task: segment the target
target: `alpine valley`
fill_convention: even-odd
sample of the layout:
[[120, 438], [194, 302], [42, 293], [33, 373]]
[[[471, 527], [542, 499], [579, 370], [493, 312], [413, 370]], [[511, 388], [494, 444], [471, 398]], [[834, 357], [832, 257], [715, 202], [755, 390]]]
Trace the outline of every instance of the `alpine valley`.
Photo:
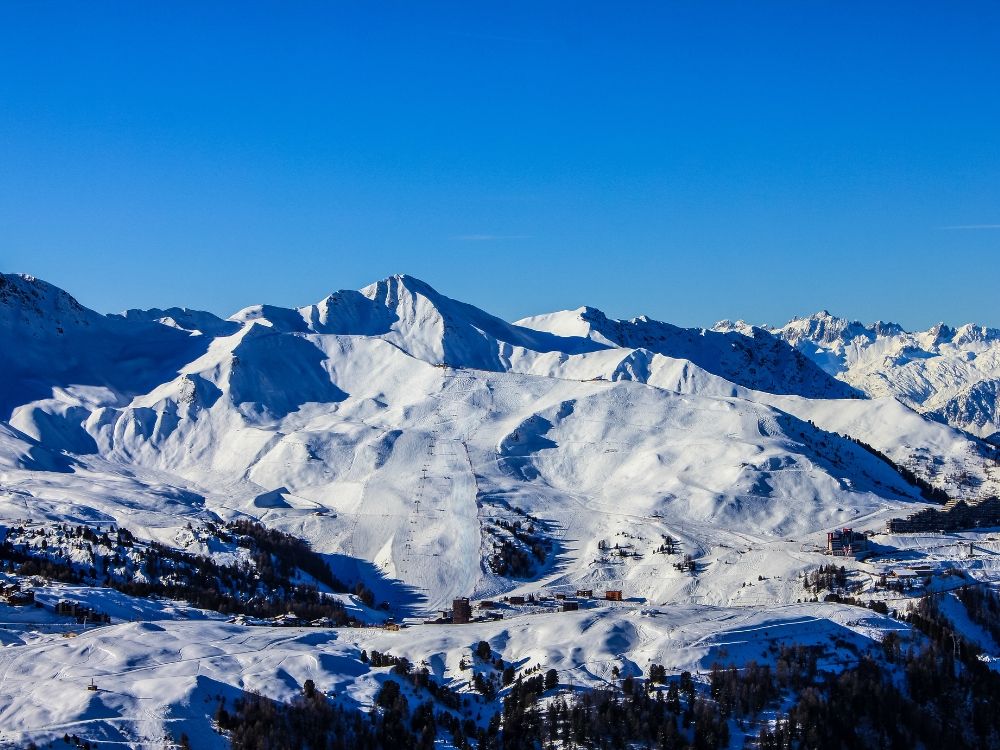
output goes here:
[[827, 711], [825, 725], [852, 747], [931, 747], [942, 736], [954, 747], [987, 747], [1000, 736], [972, 698], [948, 708], [961, 729], [883, 720], [861, 709], [837, 713], [848, 678], [915, 712], [923, 674], [942, 681], [942, 695], [988, 697], [1000, 678], [1000, 600], [992, 587], [1000, 580], [1000, 331], [970, 324], [909, 333], [894, 323], [861, 324], [821, 313], [774, 328], [725, 321], [709, 329], [688, 329], [649, 319], [615, 320], [589, 306], [507, 322], [408, 276], [396, 276], [295, 309], [256, 304], [229, 317], [175, 307], [101, 315], [41, 279], [0, 274], [0, 730], [0, 746], [159, 747], [833, 747], [801, 735], [809, 711]]

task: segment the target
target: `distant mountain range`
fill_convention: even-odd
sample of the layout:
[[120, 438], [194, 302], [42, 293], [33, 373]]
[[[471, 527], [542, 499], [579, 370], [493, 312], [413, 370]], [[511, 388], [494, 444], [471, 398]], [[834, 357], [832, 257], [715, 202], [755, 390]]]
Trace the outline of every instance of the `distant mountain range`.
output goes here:
[[[770, 332], [792, 345], [829, 373], [872, 397], [892, 396], [915, 409], [984, 438], [999, 439], [1000, 427], [1000, 330], [969, 324], [954, 328], [942, 323], [922, 332], [907, 332], [899, 324], [878, 322], [867, 324], [836, 317], [825, 311], [807, 317], [795, 319], [780, 328], [768, 328]], [[722, 321], [713, 330], [728, 332], [747, 332], [754, 329], [742, 322]]]
[[[159, 366], [173, 367], [197, 349], [189, 340], [192, 333], [210, 337], [229, 335], [254, 322], [283, 333], [379, 337], [423, 362], [478, 369], [548, 374], [547, 370], [559, 371], [571, 357], [578, 378], [632, 379], [690, 391], [665, 360], [684, 360], [736, 386], [777, 394], [792, 394], [811, 398], [894, 397], [917, 410], [986, 439], [1000, 431], [1000, 330], [969, 324], [954, 328], [941, 323], [924, 332], [908, 332], [896, 323], [850, 321], [823, 311], [776, 328], [722, 320], [710, 329], [686, 329], [645, 317], [618, 321], [591, 307], [534, 316], [510, 324], [468, 304], [453, 301], [414, 277], [394, 276], [357, 291], [338, 291], [316, 304], [294, 310], [265, 305], [251, 306], [224, 320], [211, 313], [177, 308], [136, 310], [106, 317], [82, 307], [67, 293], [32, 277], [0, 274], [0, 299], [4, 315], [1, 321], [13, 346], [33, 338], [35, 347], [24, 347], [10, 374], [18, 387], [30, 389], [41, 367], [29, 357], [42, 356], [51, 375], [53, 368], [124, 394], [156, 379]], [[0, 393], [0, 409], [18, 399], [9, 386]], [[92, 338], [92, 342], [69, 351], [66, 341]], [[118, 354], [103, 350], [113, 340]]]

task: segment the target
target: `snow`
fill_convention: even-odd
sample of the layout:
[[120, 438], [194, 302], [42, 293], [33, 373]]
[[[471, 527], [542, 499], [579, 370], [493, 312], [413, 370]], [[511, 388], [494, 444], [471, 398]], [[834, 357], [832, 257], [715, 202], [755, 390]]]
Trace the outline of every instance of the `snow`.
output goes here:
[[[683, 360], [730, 382], [747, 388], [777, 393], [791, 393], [814, 398], [823, 397], [844, 398], [857, 394], [854, 390], [829, 377], [799, 352], [786, 346], [769, 332], [761, 328], [745, 327], [738, 331], [719, 331], [707, 329], [685, 329], [645, 317], [624, 321], [610, 319], [598, 309], [585, 308], [523, 319], [518, 325], [562, 335], [583, 336], [603, 345], [633, 350], [633, 359], [641, 358], [648, 361], [629, 371], [630, 378], [646, 382], [656, 368], [647, 362], [658, 354], [660, 367], [669, 360]], [[614, 373], [619, 377], [625, 377], [625, 373]]]
[[[1000, 382], [1000, 330], [968, 323], [955, 329], [942, 323], [922, 332], [906, 332], [899, 324], [879, 322], [867, 325], [838, 318], [823, 310], [815, 315], [794, 320], [772, 332], [792, 344], [828, 372], [873, 396], [893, 396], [922, 412], [936, 415], [948, 423], [984, 438], [1000, 431], [1000, 409], [996, 395]], [[726, 324], [719, 324], [719, 330], [730, 330]]]
[[[936, 358], [972, 352], [982, 373], [996, 343], [992, 332], [972, 327], [910, 335], [891, 325], [844, 325], [828, 314], [773, 331], [732, 322], [712, 330], [684, 329], [644, 318], [615, 322], [593, 308], [543, 315], [510, 324], [407, 276], [397, 276], [296, 309], [257, 304], [228, 318], [176, 308], [100, 316], [45, 282], [5, 274], [0, 285], [0, 352], [7, 354], [0, 396], [0, 520], [124, 526], [141, 538], [182, 546], [187, 524], [250, 517], [306, 539], [346, 582], [362, 581], [409, 626], [399, 631], [244, 628], [175, 603], [137, 602], [100, 588], [77, 592], [116, 622], [66, 639], [53, 621], [0, 632], [0, 732], [11, 743], [75, 733], [134, 746], [181, 731], [215, 742], [207, 721], [215, 696], [247, 687], [286, 699], [308, 678], [345, 700], [368, 706], [383, 674], [357, 661], [362, 647], [427, 661], [439, 678], [465, 684], [457, 663], [481, 637], [517, 664], [553, 666], [578, 684], [601, 684], [614, 666], [636, 674], [652, 663], [703, 672], [714, 660], [767, 660], [769, 643], [845, 640], [862, 650], [897, 623], [856, 607], [806, 603], [801, 575], [831, 560], [816, 551], [832, 528], [883, 530], [886, 519], [926, 507], [919, 494], [891, 466], [841, 435], [862, 440], [956, 497], [975, 500], [999, 493], [1000, 470], [978, 439], [922, 412], [932, 400], [905, 402], [900, 385], [879, 389], [854, 376], [906, 335], [934, 356], [884, 366], [887, 377], [927, 365]], [[591, 603], [576, 613], [507, 607], [502, 622], [432, 627], [421, 622], [459, 596], [496, 599], [506, 594], [573, 593], [579, 588], [624, 591], [624, 603]], [[491, 565], [499, 523], [518, 520], [547, 542], [528, 579], [499, 575]], [[993, 580], [993, 555], [957, 562], [956, 546], [939, 552], [919, 537], [879, 537], [885, 555], [957, 565], [978, 580]], [[987, 413], [996, 398], [980, 379], [975, 397]], [[865, 563], [845, 561], [860, 577], [876, 575]], [[657, 553], [667, 536], [677, 541], [676, 554]], [[676, 569], [690, 554], [696, 573]], [[96, 694], [83, 688], [93, 676], [100, 688]], [[832, 646], [832, 658], [855, 658]]]
[[[773, 662], [776, 644], [823, 644], [829, 649], [828, 666], [838, 666], [856, 658], [842, 643], [852, 642], [859, 651], [872, 647], [871, 633], [898, 627], [887, 618], [836, 605], [792, 605], [770, 613], [746, 609], [722, 609], [683, 605], [669, 608], [610, 608], [544, 615], [525, 615], [501, 622], [466, 626], [429, 626], [390, 632], [373, 628], [331, 630], [249, 627], [209, 620], [162, 620], [117, 624], [78, 632], [71, 638], [59, 633], [39, 633], [29, 642], [0, 649], [0, 742], [45, 741], [70, 733], [105, 742], [136, 746], [183, 733], [198, 739], [198, 747], [225, 747], [208, 722], [220, 695], [232, 699], [241, 690], [256, 690], [284, 701], [299, 693], [307, 678], [338, 702], [369, 708], [387, 670], [373, 668], [359, 660], [361, 649], [389, 652], [429, 666], [434, 677], [468, 693], [472, 673], [459, 668], [478, 640], [485, 640], [520, 670], [534, 665], [558, 670], [562, 685], [606, 686], [616, 665], [624, 676], [644, 674], [652, 663], [663, 663], [669, 671], [704, 673], [715, 663]], [[92, 679], [98, 690], [85, 689]]]

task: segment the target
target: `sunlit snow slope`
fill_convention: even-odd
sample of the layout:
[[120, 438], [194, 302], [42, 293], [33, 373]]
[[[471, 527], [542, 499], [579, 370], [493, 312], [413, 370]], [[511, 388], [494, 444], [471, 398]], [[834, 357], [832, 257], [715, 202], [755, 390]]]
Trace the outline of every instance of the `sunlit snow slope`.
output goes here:
[[[650, 320], [614, 321], [590, 308], [508, 323], [407, 276], [394, 276], [357, 291], [341, 291], [300, 310], [254, 305], [228, 319], [179, 308], [104, 316], [82, 307], [66, 293], [29, 276], [0, 276], [0, 341], [4, 378], [0, 392], [0, 512], [7, 517], [113, 520], [168, 544], [187, 520], [249, 515], [304, 537], [336, 564], [346, 579], [366, 579], [379, 597], [417, 613], [444, 606], [455, 596], [496, 594], [530, 585], [614, 587], [656, 603], [681, 600], [722, 605], [746, 600], [746, 570], [728, 563], [728, 550], [747, 547], [776, 556], [789, 575], [803, 566], [783, 540], [816, 541], [823, 530], [844, 524], [881, 523], [886, 516], [922, 508], [920, 494], [889, 464], [842, 436], [861, 439], [934, 483], [973, 499], [997, 493], [997, 479], [980, 443], [965, 433], [921, 416], [892, 398], [867, 399], [771, 332], [688, 330]], [[494, 563], [515, 520], [542, 539], [531, 568], [514, 575]], [[673, 569], [678, 558], [652, 552], [670, 535], [706, 572], [696, 578]], [[628, 544], [637, 555], [614, 559], [599, 550], [600, 542]]]

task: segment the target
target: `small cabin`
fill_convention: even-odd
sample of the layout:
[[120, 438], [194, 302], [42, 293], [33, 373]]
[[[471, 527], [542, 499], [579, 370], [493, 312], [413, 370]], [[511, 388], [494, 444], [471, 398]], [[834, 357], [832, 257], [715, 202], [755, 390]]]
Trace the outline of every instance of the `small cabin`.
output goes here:
[[575, 601], [563, 601], [562, 606], [562, 612], [579, 611], [579, 602]]
[[576, 598], [593, 598], [593, 590], [588, 590], [581, 589], [576, 591]]
[[525, 605], [525, 596], [510, 596], [507, 601], [512, 605]]

